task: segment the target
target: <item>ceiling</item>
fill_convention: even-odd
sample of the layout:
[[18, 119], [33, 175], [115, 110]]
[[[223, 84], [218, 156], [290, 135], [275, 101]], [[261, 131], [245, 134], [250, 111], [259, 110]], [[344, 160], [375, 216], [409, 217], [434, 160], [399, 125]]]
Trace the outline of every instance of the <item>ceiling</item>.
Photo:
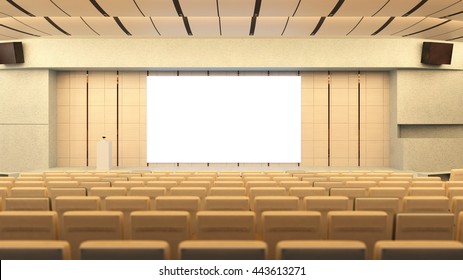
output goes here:
[[448, 41], [463, 42], [463, 0], [31, 0], [0, 0], [0, 41], [42, 37], [110, 37], [127, 38], [136, 37], [147, 38], [204, 37], [217, 38], [244, 37], [297, 38], [328, 37], [377, 37], [381, 38], [406, 37]]

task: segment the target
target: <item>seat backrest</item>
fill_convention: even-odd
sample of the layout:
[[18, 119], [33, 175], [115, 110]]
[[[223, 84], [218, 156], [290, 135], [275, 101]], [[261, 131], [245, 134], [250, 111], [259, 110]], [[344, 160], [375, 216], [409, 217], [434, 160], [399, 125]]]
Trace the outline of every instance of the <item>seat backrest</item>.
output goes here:
[[344, 196], [321, 196], [317, 197], [316, 196], [312, 197], [305, 197], [303, 201], [304, 206], [303, 210], [316, 211], [321, 212], [321, 223], [322, 239], [327, 239], [327, 214], [329, 211], [333, 211], [337, 210], [342, 211], [353, 210], [353, 208], [350, 208], [349, 202], [349, 198]]
[[198, 188], [204, 188], [207, 190], [211, 188], [212, 184], [212, 182], [210, 181], [192, 180], [186, 180], [188, 181], [183, 181], [179, 183], [178, 187], [189, 188], [193, 187]]
[[213, 187], [224, 187], [222, 188], [229, 187], [245, 187], [244, 182], [242, 180], [236, 181], [228, 180], [230, 181], [216, 181], [213, 183]]
[[396, 223], [395, 240], [453, 240], [454, 215], [449, 213], [398, 213], [396, 219]]
[[261, 232], [262, 240], [267, 243], [269, 250], [269, 259], [275, 259], [275, 247], [278, 242], [284, 240], [313, 240], [311, 239], [319, 240], [322, 238], [321, 225], [321, 216], [320, 212], [312, 211], [265, 211], [261, 217], [262, 230]]
[[366, 256], [368, 260], [373, 257], [373, 252], [375, 243], [380, 240], [389, 240], [393, 233], [387, 231], [391, 230], [393, 229], [388, 228], [387, 219], [387, 214], [383, 211], [332, 211], [328, 213], [328, 239], [333, 240], [357, 240], [363, 242], [367, 247], [367, 252]]
[[226, 175], [228, 176], [217, 176], [214, 182], [214, 183], [217, 182], [234, 181], [238, 181], [242, 182], [242, 180], [241, 176], [237, 175], [238, 176], [230, 176]]
[[71, 180], [63, 181], [58, 181], [52, 180], [54, 181], [47, 181], [46, 185], [47, 185], [48, 188], [75, 188], [80, 187], [79, 183], [80, 182]]
[[449, 181], [463, 181], [463, 169], [452, 169], [451, 168], [450, 177]]
[[395, 215], [399, 212], [400, 202], [399, 198], [376, 198], [369, 197], [365, 198], [357, 198], [355, 204], [355, 211], [383, 211], [387, 213], [388, 217], [387, 226], [388, 224], [387, 233], [390, 234], [387, 239], [392, 239], [393, 229], [395, 219]]
[[181, 241], [191, 239], [190, 230], [190, 214], [186, 211], [135, 211], [130, 214], [131, 222], [131, 235], [133, 240], [162, 240], [168, 242], [170, 246], [172, 259], [177, 259], [178, 245]]
[[412, 183], [415, 182], [439, 182], [443, 183], [442, 182], [440, 177], [433, 177], [427, 176], [429, 177], [413, 177], [412, 179]]
[[284, 260], [365, 260], [366, 256], [366, 246], [363, 242], [357, 241], [319, 240], [300, 241], [281, 241], [277, 243], [276, 250], [276, 258]]
[[114, 240], [110, 241], [86, 241], [80, 244], [80, 255], [82, 260], [162, 260], [169, 259], [170, 251], [168, 242], [162, 241], [150, 241], [128, 240]]
[[82, 242], [89, 240], [119, 240], [123, 239], [123, 213], [119, 211], [68, 211], [63, 214], [62, 239], [68, 241], [71, 247], [71, 255], [73, 259], [79, 259], [80, 257], [79, 247]]
[[444, 187], [410, 187], [408, 191], [408, 195], [411, 196], [446, 196], [446, 191]]
[[124, 187], [92, 187], [88, 192], [88, 196], [97, 196], [101, 198], [101, 208], [105, 210], [105, 198], [109, 196], [126, 196], [127, 194], [127, 189]]
[[57, 213], [52, 211], [5, 211], [0, 213], [0, 240], [58, 240]]
[[6, 241], [0, 241], [0, 259], [3, 260], [70, 260], [70, 248], [69, 243], [65, 241], [51, 240], [42, 240], [38, 241], [26, 240], [10, 240]]
[[128, 190], [129, 190], [134, 187], [144, 187], [145, 185], [146, 184], [142, 181], [115, 181], [111, 183], [112, 188], [113, 187], [122, 187], [127, 189]]
[[457, 228], [456, 237], [456, 238], [458, 241], [463, 242], [463, 211], [458, 214]]
[[331, 182], [325, 181], [327, 182], [321, 181], [315, 181], [314, 183], [313, 181], [313, 186], [316, 187], [321, 187], [326, 189], [329, 190], [332, 188], [339, 187], [343, 187], [345, 186], [345, 182], [338, 182], [340, 181], [335, 182]]
[[267, 257], [267, 247], [266, 243], [262, 241], [252, 240], [231, 241], [227, 240], [214, 241], [192, 240], [187, 241], [183, 241], [179, 246], [180, 259], [187, 260], [265, 260]]
[[195, 196], [199, 197], [202, 201], [207, 195], [207, 188], [205, 187], [195, 187], [192, 186], [188, 187], [174, 187], [170, 189], [169, 195], [172, 196]]
[[145, 186], [148, 187], [158, 187], [165, 188], [169, 193], [169, 190], [173, 187], [179, 186], [178, 185], [177, 181], [173, 180], [174, 181], [166, 181], [162, 180], [164, 181], [150, 181], [146, 182]]
[[48, 193], [47, 188], [43, 187], [14, 187], [10, 189], [11, 197], [48, 197]]
[[79, 182], [80, 187], [82, 187], [86, 188], [87, 192], [92, 188], [95, 187], [108, 187], [108, 189], [111, 185], [111, 183], [109, 182], [103, 182], [99, 181], [95, 182], [89, 181], [91, 182]]
[[409, 213], [433, 213], [438, 212], [449, 213], [449, 201], [447, 197], [443, 196], [431, 196], [427, 197], [415, 196], [407, 196], [403, 198], [403, 211]]
[[267, 181], [261, 180], [263, 181], [249, 181], [245, 183], [246, 188], [249, 190], [252, 188], [274, 188], [279, 187], [278, 183], [274, 181], [269, 180]]
[[286, 190], [284, 188], [278, 187], [267, 187], [269, 188], [263, 187], [255, 187], [257, 188], [253, 188], [249, 189], [249, 196], [251, 204], [251, 209], [254, 209], [254, 201], [255, 197], [260, 196], [286, 196], [287, 194]]
[[167, 192], [165, 188], [157, 187], [134, 187], [130, 189], [129, 189], [127, 193], [128, 196], [148, 196], [150, 199], [150, 209], [153, 210], [155, 209], [155, 199], [160, 196], [163, 196], [167, 194]]
[[440, 181], [412, 181], [410, 188], [411, 187], [419, 187], [423, 188], [430, 187], [444, 188], [445, 185], [444, 182]]
[[255, 222], [256, 220], [255, 213], [250, 211], [199, 211], [197, 214], [197, 239], [202, 240], [251, 240], [255, 239]]
[[51, 204], [53, 211], [55, 208], [55, 203], [56, 197], [61, 196], [86, 196], [87, 192], [85, 188], [81, 187], [48, 187], [48, 196], [49, 196], [51, 200]]
[[330, 191], [330, 196], [344, 196], [349, 198], [349, 208], [352, 209], [354, 208], [354, 203], [356, 198], [361, 197], [367, 197], [368, 195], [368, 188], [356, 187], [354, 188], [331, 188]]
[[345, 183], [345, 187], [348, 188], [364, 188], [368, 189], [369, 188], [378, 186], [376, 181], [346, 181]]
[[247, 195], [246, 188], [242, 187], [212, 187], [209, 191], [209, 196], [245, 196]]
[[248, 211], [250, 208], [250, 204], [248, 196], [209, 196], [205, 198], [205, 210], [213, 211], [225, 211], [229, 210], [234, 211]]
[[33, 198], [7, 198], [5, 199], [5, 203], [4, 210], [7, 211], [49, 211], [50, 209], [50, 202], [49, 198], [41, 197], [35, 197]]
[[454, 196], [452, 200], [451, 201], [451, 205], [450, 209], [453, 214], [454, 212], [455, 218], [455, 224], [457, 224], [458, 217], [459, 213], [463, 211], [463, 196]]
[[113, 211], [121, 211], [124, 215], [124, 239], [131, 239], [130, 232], [131, 234], [130, 216], [131, 212], [136, 211], [146, 211], [150, 210], [150, 201], [149, 197], [145, 196], [110, 196], [105, 198], [105, 206], [104, 210]]
[[288, 182], [292, 181], [299, 182], [302, 180], [296, 177], [286, 176], [271, 176], [273, 181], [274, 181], [280, 184], [282, 182]]
[[411, 185], [411, 181], [379, 181], [377, 186], [380, 187], [394, 187], [394, 188], [398, 187], [408, 189]]
[[190, 214], [190, 230], [192, 234], [196, 233], [196, 212], [200, 210], [201, 204], [200, 198], [196, 196], [160, 196], [162, 197], [157, 197], [155, 201], [156, 205], [156, 210], [182, 211], [188, 211]]
[[313, 187], [313, 183], [305, 181], [280, 181], [279, 184], [279, 186], [284, 188], [288, 191], [291, 188], [299, 187], [300, 188], [309, 188]]
[[397, 240], [393, 241], [378, 241], [375, 246], [375, 252], [374, 257], [375, 259], [390, 260], [463, 260], [463, 244], [456, 241], [432, 241], [428, 240], [424, 241], [412, 240], [406, 241]]

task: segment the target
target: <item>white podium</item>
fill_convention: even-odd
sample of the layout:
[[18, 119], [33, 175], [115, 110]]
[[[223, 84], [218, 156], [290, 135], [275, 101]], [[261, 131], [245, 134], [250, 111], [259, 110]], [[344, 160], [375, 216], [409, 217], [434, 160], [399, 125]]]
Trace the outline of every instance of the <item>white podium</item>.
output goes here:
[[97, 164], [96, 169], [99, 170], [110, 170], [112, 165], [112, 144], [111, 142], [104, 139], [101, 139], [97, 144]]

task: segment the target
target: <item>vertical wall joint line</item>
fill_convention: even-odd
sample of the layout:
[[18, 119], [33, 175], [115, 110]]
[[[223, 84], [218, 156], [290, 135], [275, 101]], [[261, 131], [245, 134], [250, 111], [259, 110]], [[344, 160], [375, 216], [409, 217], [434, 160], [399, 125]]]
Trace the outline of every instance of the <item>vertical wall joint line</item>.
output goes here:
[[119, 166], [119, 71], [116, 71], [116, 114], [116, 166]]
[[358, 166], [361, 166], [361, 114], [361, 89], [360, 71], [358, 71], [358, 83], [357, 87], [358, 109], [358, 120], [357, 118], [358, 126], [358, 132], [357, 130], [358, 136]]
[[327, 90], [328, 106], [328, 112], [327, 110], [328, 116], [328, 166], [331, 166], [331, 160], [330, 162], [331, 152], [330, 146], [331, 144], [331, 136], [330, 138], [331, 130], [331, 118], [330, 114], [331, 110], [331, 73], [332, 72], [328, 71], [328, 86]]
[[89, 164], [89, 73], [90, 72], [86, 71], [86, 165], [88, 168]]

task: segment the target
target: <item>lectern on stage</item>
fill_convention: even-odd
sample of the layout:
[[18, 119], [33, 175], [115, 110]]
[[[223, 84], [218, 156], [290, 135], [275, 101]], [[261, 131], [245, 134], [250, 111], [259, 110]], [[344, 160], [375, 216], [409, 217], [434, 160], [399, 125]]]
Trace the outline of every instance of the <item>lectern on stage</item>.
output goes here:
[[99, 170], [107, 170], [111, 169], [112, 163], [112, 143], [104, 138], [107, 138], [103, 136], [101, 140], [97, 143], [97, 164], [96, 169]]

